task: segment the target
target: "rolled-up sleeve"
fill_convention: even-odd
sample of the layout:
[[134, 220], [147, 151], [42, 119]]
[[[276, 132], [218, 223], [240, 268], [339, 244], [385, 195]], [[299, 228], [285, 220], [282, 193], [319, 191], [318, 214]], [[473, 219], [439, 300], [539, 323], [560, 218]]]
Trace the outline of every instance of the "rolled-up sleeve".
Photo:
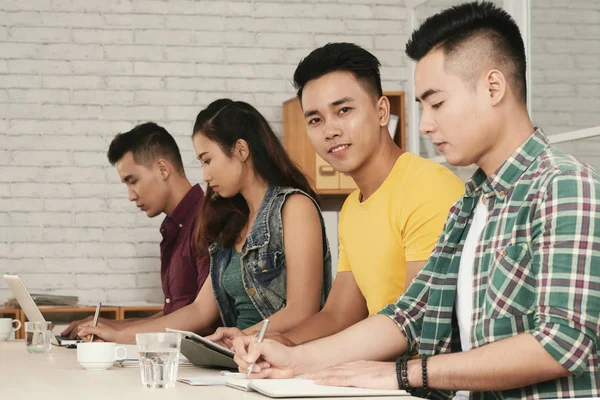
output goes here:
[[412, 283], [403, 294], [401, 294], [396, 303], [387, 306], [379, 312], [379, 314], [386, 315], [395, 321], [406, 337], [408, 342], [408, 353], [413, 354], [418, 351], [422, 328], [423, 320], [435, 267], [441, 251], [444, 233], [439, 238], [436, 246], [427, 263], [415, 278]]
[[570, 170], [558, 172], [551, 178], [546, 186], [545, 195], [536, 208], [532, 226], [534, 231], [533, 239], [534, 265], [538, 265], [537, 284], [536, 326], [533, 335], [549, 354], [566, 369], [576, 376], [587, 370], [589, 357], [595, 353], [600, 327], [599, 323], [600, 315], [600, 183], [597, 176], [592, 175], [589, 171]]
[[406, 337], [408, 342], [408, 353], [413, 354], [418, 351], [419, 341], [421, 334], [424, 312], [428, 297], [428, 286], [425, 281], [420, 280], [426, 276], [421, 272], [415, 279], [407, 292], [398, 299], [397, 303], [388, 305], [378, 313], [388, 316], [396, 322]]

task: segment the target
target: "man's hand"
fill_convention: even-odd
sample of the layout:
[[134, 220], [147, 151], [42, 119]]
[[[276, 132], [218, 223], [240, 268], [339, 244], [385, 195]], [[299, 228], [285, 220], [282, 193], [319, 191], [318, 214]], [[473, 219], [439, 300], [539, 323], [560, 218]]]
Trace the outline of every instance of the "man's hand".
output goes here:
[[93, 320], [93, 316], [89, 316], [89, 317], [76, 321], [71, 322], [68, 326], [61, 334], [63, 336], [67, 336], [71, 339], [72, 339], [76, 338], [81, 326]]
[[[67, 328], [60, 334], [63, 336], [67, 336], [72, 339], [77, 338], [79, 330], [86, 326], [91, 326], [93, 321], [93, 316], [89, 316], [89, 317], [76, 321], [71, 322]], [[117, 321], [100, 317], [98, 321], [102, 323], [107, 326], [113, 326], [118, 323]]]
[[[248, 335], [240, 329], [233, 327], [228, 328], [220, 327], [215, 332], [215, 333], [209, 336], [206, 336], [206, 340], [207, 339], [229, 349], [233, 350], [233, 341], [236, 337], [241, 336], [257, 336], [255, 335]], [[274, 333], [270, 334], [266, 334], [265, 338], [274, 340], [288, 347], [294, 347], [297, 345], [289, 339], [284, 335], [280, 333]]]
[[123, 343], [120, 333], [120, 330], [113, 326], [112, 326], [99, 322], [96, 327], [92, 327], [90, 322], [89, 326], [82, 326], [78, 332], [77, 336], [78, 336], [84, 340], [89, 340], [90, 335], [94, 335], [96, 339], [100, 339], [106, 342], [116, 342]]
[[227, 327], [219, 327], [213, 334], [205, 337], [206, 339], [211, 341], [221, 346], [225, 347], [229, 349], [233, 349], [233, 341], [236, 337], [241, 336], [247, 336], [244, 332], [237, 328], [233, 327], [225, 328]]
[[362, 388], [395, 390], [399, 390], [396, 374], [396, 367], [394, 362], [358, 361], [340, 364], [326, 369], [320, 372], [303, 375], [305, 379], [314, 379], [316, 384], [331, 386], [346, 386]]
[[235, 355], [233, 360], [238, 364], [240, 372], [246, 373], [248, 368], [252, 363], [256, 363], [250, 376], [251, 379], [266, 378], [291, 378], [295, 376], [294, 367], [292, 361], [292, 349], [289, 348], [273, 340], [267, 339], [260, 343], [256, 342], [256, 337], [252, 336], [238, 336], [233, 342]]

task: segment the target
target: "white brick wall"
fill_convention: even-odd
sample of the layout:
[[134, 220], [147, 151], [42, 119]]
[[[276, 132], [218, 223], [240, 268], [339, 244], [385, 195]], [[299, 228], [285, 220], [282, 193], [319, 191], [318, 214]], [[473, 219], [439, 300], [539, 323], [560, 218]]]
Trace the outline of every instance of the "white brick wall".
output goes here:
[[[570, 2], [554, 1], [532, 1], [532, 58], [532, 110], [534, 122], [545, 129], [548, 134], [561, 133], [600, 125], [600, 26], [600, 2], [596, 0], [578, 0]], [[559, 146], [600, 170], [600, 136], [562, 144]]]
[[[160, 217], [150, 220], [127, 201], [126, 192], [104, 155], [114, 134], [129, 129], [138, 123], [153, 120], [165, 126], [178, 140], [189, 177], [194, 183], [202, 179], [189, 139], [194, 118], [202, 107], [218, 97], [228, 96], [255, 104], [280, 133], [282, 122], [281, 103], [295, 94], [290, 82], [295, 66], [312, 48], [330, 41], [354, 41], [374, 52], [382, 60], [385, 90], [403, 90], [408, 71], [402, 52], [405, 44], [407, 11], [402, 0], [269, 1], [63, 0], [4, 0], [0, 2], [0, 272], [20, 273], [31, 291], [79, 295], [82, 302], [93, 303], [97, 301], [161, 300], [158, 253]], [[4, 282], [0, 280], [0, 302], [10, 296]], [[330, 212], [325, 218], [335, 228], [336, 214]], [[329, 230], [333, 248], [337, 244], [335, 229]]]

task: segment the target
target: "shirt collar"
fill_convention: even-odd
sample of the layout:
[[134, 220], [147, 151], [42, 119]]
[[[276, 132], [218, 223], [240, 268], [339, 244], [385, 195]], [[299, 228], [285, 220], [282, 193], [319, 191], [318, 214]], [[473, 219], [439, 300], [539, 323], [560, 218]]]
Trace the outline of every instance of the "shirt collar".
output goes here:
[[483, 170], [478, 169], [469, 181], [467, 182], [465, 196], [470, 197], [476, 196], [493, 192], [500, 199], [504, 198], [509, 190], [534, 161], [549, 145], [548, 139], [541, 128], [538, 128], [500, 167], [493, 175], [487, 177]]
[[200, 202], [204, 195], [202, 188], [197, 183], [188, 191], [181, 201], [180, 201], [171, 215], [165, 218], [165, 222], [170, 219], [177, 225], [181, 227], [189, 220], [192, 213], [194, 216], [191, 220], [195, 219], [195, 213], [196, 213]]

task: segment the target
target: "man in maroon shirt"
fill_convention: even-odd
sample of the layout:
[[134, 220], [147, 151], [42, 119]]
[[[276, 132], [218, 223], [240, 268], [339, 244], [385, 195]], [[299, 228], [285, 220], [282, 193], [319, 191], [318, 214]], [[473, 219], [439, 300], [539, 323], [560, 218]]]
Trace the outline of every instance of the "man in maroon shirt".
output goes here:
[[[191, 185], [185, 174], [179, 149], [173, 137], [162, 126], [149, 122], [138, 126], [128, 132], [119, 134], [111, 142], [108, 152], [108, 158], [111, 164], [116, 167], [122, 181], [127, 187], [129, 199], [150, 218], [163, 214], [167, 214], [160, 227], [162, 238], [160, 245], [161, 255], [161, 277], [164, 296], [164, 310], [150, 318], [168, 314], [193, 302], [209, 273], [209, 256], [206, 246], [199, 252], [194, 241], [195, 222], [200, 203], [204, 195], [200, 185]], [[89, 322], [90, 317], [83, 320], [72, 322], [62, 335], [76, 336], [79, 326]], [[134, 324], [140, 319], [130, 319], [119, 321], [101, 319], [104, 324]]]

